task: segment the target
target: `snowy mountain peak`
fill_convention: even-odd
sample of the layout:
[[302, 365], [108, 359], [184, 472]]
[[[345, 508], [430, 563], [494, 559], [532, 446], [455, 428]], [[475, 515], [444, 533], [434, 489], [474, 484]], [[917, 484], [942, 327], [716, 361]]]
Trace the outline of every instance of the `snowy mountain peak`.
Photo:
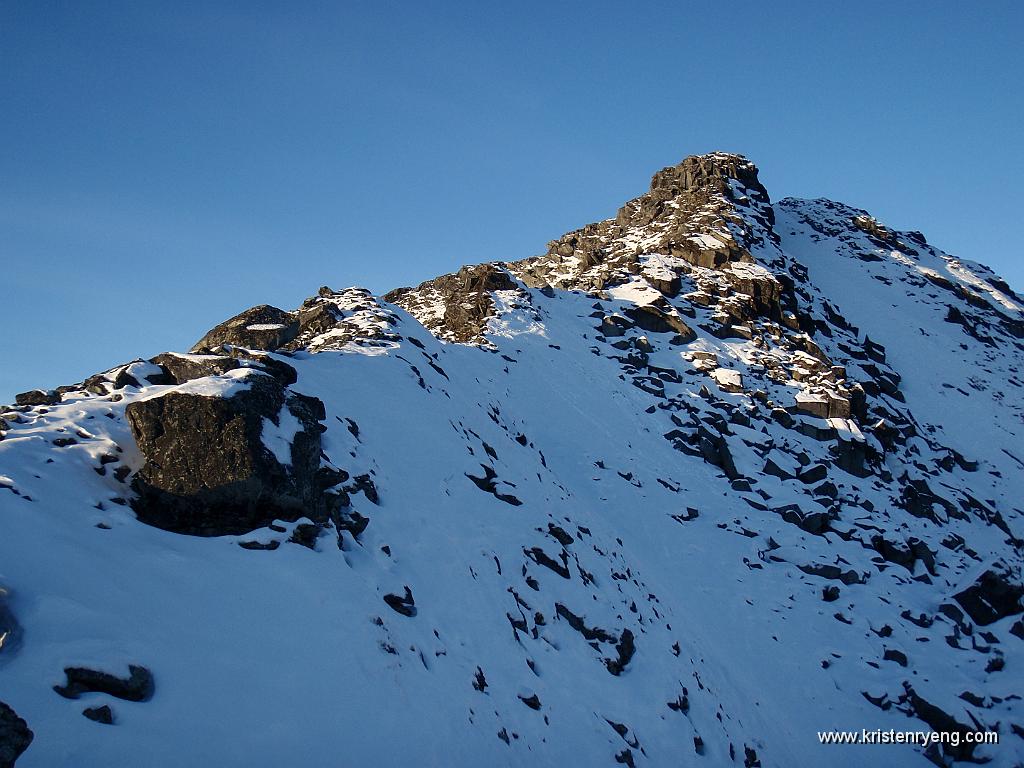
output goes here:
[[[659, 171], [648, 190], [609, 219], [567, 233], [534, 258], [476, 265], [376, 298], [363, 289], [321, 290], [292, 312], [260, 304], [213, 328], [191, 351], [134, 361], [57, 390], [27, 392], [0, 414], [0, 748], [24, 765], [115, 765], [124, 754], [146, 754], [153, 765], [353, 764], [666, 766], [690, 760], [711, 766], [861, 765], [867, 748], [880, 764], [925, 766], [980, 761], [1009, 767], [1024, 761], [1024, 717], [1018, 688], [1024, 656], [1024, 376], [1024, 306], [1010, 287], [986, 268], [939, 251], [919, 233], [894, 231], [861, 210], [824, 200], [771, 202], [751, 162], [714, 152]], [[818, 731], [944, 731], [942, 744], [823, 745]], [[968, 742], [978, 730], [997, 734], [999, 744]]]

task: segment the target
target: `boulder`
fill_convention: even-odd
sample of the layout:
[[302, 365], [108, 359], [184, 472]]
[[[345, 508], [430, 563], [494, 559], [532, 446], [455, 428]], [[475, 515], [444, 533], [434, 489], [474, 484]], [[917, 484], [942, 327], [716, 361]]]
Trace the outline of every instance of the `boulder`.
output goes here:
[[18, 406], [43, 406], [54, 405], [60, 402], [61, 398], [60, 394], [53, 390], [46, 390], [36, 389], [21, 393], [15, 395], [15, 401]]
[[673, 332], [684, 337], [687, 342], [694, 340], [697, 336], [690, 327], [678, 316], [649, 305], [637, 305], [623, 309], [623, 313], [638, 327], [646, 331], [654, 333], [666, 333]]
[[272, 351], [286, 344], [297, 336], [299, 331], [299, 322], [293, 314], [269, 305], [258, 305], [247, 310], [218, 325], [206, 333], [192, 348], [193, 353], [213, 349], [226, 344], [252, 349]]
[[955, 599], [971, 617], [974, 622], [982, 626], [991, 624], [1003, 618], [1024, 612], [1021, 600], [1024, 595], [1024, 587], [1003, 564], [999, 563], [987, 570], [967, 588], [954, 595]]
[[297, 376], [294, 368], [283, 362], [266, 355], [239, 355], [231, 347], [224, 349], [224, 354], [192, 354], [184, 355], [170, 352], [164, 353], [152, 358], [151, 362], [161, 367], [167, 374], [173, 384], [181, 384], [192, 380], [209, 376], [222, 375], [228, 371], [243, 367], [252, 367], [266, 372], [278, 379], [285, 387], [296, 382]]
[[13, 768], [18, 757], [26, 750], [35, 736], [24, 720], [7, 704], [0, 702], [0, 768]]
[[271, 376], [250, 374], [247, 387], [225, 398], [178, 391], [129, 404], [126, 413], [131, 431], [146, 461], [131, 483], [138, 496], [132, 504], [141, 521], [172, 531], [205, 536], [242, 533], [267, 525], [275, 519], [294, 521], [305, 516], [322, 523], [336, 510], [338, 496], [326, 494], [319, 475], [321, 446], [319, 420], [325, 417], [322, 402], [292, 392]]
[[81, 695], [89, 693], [102, 693], [128, 701], [138, 702], [147, 701], [152, 697], [155, 690], [153, 676], [149, 669], [142, 665], [130, 664], [129, 675], [123, 678], [105, 672], [83, 667], [68, 667], [64, 670], [67, 681], [65, 685], [54, 686], [54, 691], [66, 699], [78, 699]]

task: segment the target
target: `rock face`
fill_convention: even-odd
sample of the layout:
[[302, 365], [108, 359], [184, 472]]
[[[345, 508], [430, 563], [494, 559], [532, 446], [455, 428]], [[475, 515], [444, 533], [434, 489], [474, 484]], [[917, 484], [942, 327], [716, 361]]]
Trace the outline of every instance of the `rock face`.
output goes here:
[[384, 295], [384, 300], [394, 303], [423, 318], [424, 325], [448, 340], [463, 343], [482, 340], [487, 320], [494, 315], [494, 301], [492, 295], [494, 291], [515, 291], [519, 286], [503, 266], [494, 263], [463, 267], [456, 274], [446, 275], [424, 283], [414, 289], [401, 288]]
[[299, 331], [299, 324], [294, 315], [269, 305], [257, 305], [229, 319], [210, 330], [192, 348], [192, 352], [202, 352], [227, 344], [246, 348], [273, 351], [295, 338]]
[[[247, 378], [248, 387], [227, 397], [215, 397], [178, 391], [131, 403], [126, 411], [129, 427], [147, 462], [132, 481], [138, 497], [133, 506], [141, 520], [168, 530], [206, 536], [249, 531], [277, 519], [294, 520], [304, 516], [324, 520], [330, 512], [317, 474], [320, 468], [320, 420], [324, 414], [320, 401], [287, 391], [276, 379], [255, 373]], [[281, 446], [274, 452], [264, 441], [265, 434], [274, 429], [282, 432]]]
[[83, 694], [92, 693], [103, 693], [126, 701], [143, 702], [152, 698], [155, 688], [153, 676], [149, 669], [141, 665], [131, 664], [129, 668], [129, 675], [123, 678], [109, 673], [82, 667], [65, 667], [66, 684], [54, 686], [54, 691], [64, 698], [77, 699]]
[[997, 567], [987, 570], [970, 586], [954, 596], [957, 601], [977, 624], [985, 626], [1004, 618], [1024, 612], [1024, 606], [1021, 601], [1024, 596], [1024, 585], [1020, 584], [1018, 572], [1015, 582], [1014, 577], [1003, 564], [998, 564]]
[[13, 768], [17, 759], [32, 743], [34, 735], [24, 719], [19, 717], [16, 712], [4, 703], [0, 701], [0, 768]]

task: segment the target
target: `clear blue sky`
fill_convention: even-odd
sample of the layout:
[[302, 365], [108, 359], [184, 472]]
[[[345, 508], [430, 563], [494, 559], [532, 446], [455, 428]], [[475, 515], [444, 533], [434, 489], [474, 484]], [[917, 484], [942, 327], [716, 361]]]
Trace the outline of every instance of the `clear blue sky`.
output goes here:
[[1023, 2], [747, 2], [581, 3], [187, 2], [1, 0], [0, 7], [0, 403], [24, 389], [69, 383], [131, 358], [187, 348], [212, 325], [257, 302], [292, 308], [322, 285], [364, 285], [377, 292], [418, 282], [467, 263], [532, 255], [565, 231], [612, 215], [622, 202], [644, 191], [653, 172], [690, 154], [724, 148], [753, 158], [773, 198], [825, 196], [866, 208], [892, 227], [920, 230], [946, 251], [989, 264], [1019, 289], [1024, 285], [1019, 228], [1024, 205]]

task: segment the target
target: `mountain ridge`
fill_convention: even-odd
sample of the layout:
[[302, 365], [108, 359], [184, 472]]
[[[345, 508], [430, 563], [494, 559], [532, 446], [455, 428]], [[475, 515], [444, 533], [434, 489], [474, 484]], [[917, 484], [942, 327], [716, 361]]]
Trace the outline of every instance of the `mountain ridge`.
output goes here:
[[[0, 418], [0, 517], [9, 534], [0, 545], [0, 585], [21, 642], [0, 656], [9, 684], [0, 696], [37, 734], [18, 764], [111, 764], [120, 749], [159, 746], [167, 759], [146, 753], [152, 765], [216, 758], [224, 764], [295, 759], [327, 765], [340, 750], [353, 762], [554, 764], [583, 759], [596, 764], [668, 765], [687, 755], [711, 765], [859, 764], [865, 747], [821, 746], [816, 731], [867, 727], [999, 732], [1000, 744], [870, 747], [905, 765], [988, 759], [1006, 766], [1024, 759], [1024, 733], [1016, 689], [1024, 639], [1021, 532], [1024, 312], [1014, 291], [986, 268], [942, 253], [919, 233], [890, 230], [862, 210], [825, 200], [771, 200], [746, 157], [714, 152], [659, 171], [646, 191], [609, 218], [554, 239], [540, 257], [472, 266], [378, 298], [363, 289], [322, 290], [291, 313], [261, 304], [213, 328], [189, 351], [136, 361], [59, 390], [24, 393]], [[60, 670], [88, 664], [110, 676], [144, 663], [157, 681], [151, 700], [127, 704], [98, 689], [92, 699], [113, 704], [116, 727], [105, 732], [48, 690]], [[248, 748], [234, 753], [206, 722], [254, 737]], [[286, 734], [301, 726], [320, 733], [322, 745], [300, 748]], [[174, 627], [186, 624], [198, 655], [174, 643]], [[86, 636], [64, 627], [62, 604], [79, 616]], [[284, 698], [293, 708], [267, 719], [265, 708]], [[268, 615], [279, 620], [265, 638], [251, 639]], [[184, 700], [212, 699], [186, 712]]]

